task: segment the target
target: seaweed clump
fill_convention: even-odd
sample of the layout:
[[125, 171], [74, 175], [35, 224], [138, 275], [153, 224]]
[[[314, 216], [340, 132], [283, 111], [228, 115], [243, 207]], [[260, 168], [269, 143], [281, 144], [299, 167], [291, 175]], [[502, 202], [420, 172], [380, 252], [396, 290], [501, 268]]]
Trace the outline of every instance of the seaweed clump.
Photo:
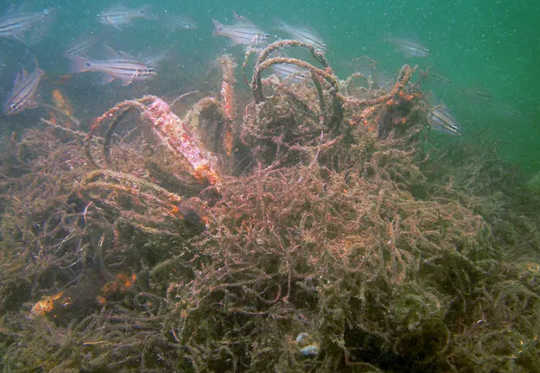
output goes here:
[[[540, 271], [538, 221], [529, 206], [540, 206], [540, 200], [520, 188], [519, 179], [495, 155], [465, 146], [428, 151], [426, 108], [419, 85], [410, 81], [415, 69], [404, 65], [390, 90], [364, 89], [362, 97], [342, 94], [351, 80], [340, 82], [316, 49], [293, 40], [274, 43], [258, 56], [252, 81], [253, 99], [244, 104], [244, 118], [238, 119], [230, 71], [226, 71], [221, 98], [203, 98], [182, 119], [191, 130], [202, 129], [218, 174], [216, 181], [199, 182], [183, 158], [172, 168], [168, 163], [180, 156], [166, 153], [136, 117], [131, 120], [139, 126], [120, 130], [132, 107], [143, 113], [148, 97], [114, 106], [101, 136], [97, 125], [80, 137], [55, 128], [28, 131], [21, 142], [10, 141], [9, 162], [3, 162], [2, 181], [0, 324], [2, 367], [7, 370], [86, 371], [93, 370], [217, 372], [234, 371], [494, 372], [539, 371]], [[262, 75], [266, 69], [282, 62], [308, 69], [311, 79], [286, 83]], [[320, 67], [290, 57], [272, 57], [272, 52], [287, 47], [308, 48]], [[36, 311], [36, 305], [46, 301], [51, 310]]]

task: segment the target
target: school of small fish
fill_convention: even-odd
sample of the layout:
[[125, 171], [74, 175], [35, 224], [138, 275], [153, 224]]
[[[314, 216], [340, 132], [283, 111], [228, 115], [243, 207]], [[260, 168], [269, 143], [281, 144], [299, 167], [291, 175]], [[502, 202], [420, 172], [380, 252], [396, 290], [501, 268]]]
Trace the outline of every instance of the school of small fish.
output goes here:
[[[162, 56], [135, 56], [127, 52], [112, 48], [104, 38], [96, 36], [97, 32], [75, 38], [75, 42], [62, 53], [70, 62], [70, 69], [65, 76], [89, 72], [100, 73], [104, 85], [118, 80], [121, 86], [128, 86], [134, 83], [151, 79], [157, 75]], [[275, 33], [266, 32], [253, 22], [244, 16], [233, 13], [232, 22], [225, 22], [215, 19], [211, 19], [214, 29], [212, 35], [229, 39], [232, 46], [239, 46], [251, 51], [260, 51], [268, 44], [280, 38], [295, 39], [311, 45], [320, 53], [327, 53], [327, 45], [319, 33], [309, 26], [291, 24], [281, 20], [275, 21], [274, 27]], [[176, 14], [165, 11], [156, 12], [150, 4], [137, 7], [129, 7], [122, 4], [113, 4], [103, 9], [95, 14], [95, 22], [107, 29], [105, 34], [126, 32], [136, 22], [158, 22], [165, 34], [190, 30], [198, 30], [198, 22], [185, 14]], [[52, 8], [29, 10], [25, 3], [21, 5], [11, 5], [0, 17], [0, 38], [10, 39], [23, 44], [29, 49], [43, 38], [52, 22], [57, 18], [57, 11]], [[38, 92], [40, 83], [46, 74], [39, 66], [37, 58], [33, 57], [33, 68], [22, 68], [16, 73], [11, 90], [4, 101], [3, 110], [4, 115], [13, 115], [39, 106]], [[445, 105], [431, 105], [428, 111], [428, 122], [432, 129], [453, 135], [462, 135], [461, 126]], [[384, 40], [405, 58], [425, 58], [430, 56], [430, 50], [418, 41], [392, 36]], [[300, 82], [310, 75], [307, 71], [295, 65], [283, 63], [271, 66], [274, 73], [280, 80], [293, 84]], [[57, 106], [60, 92], [56, 87], [51, 93], [51, 101]], [[4, 56], [0, 55], [0, 71], [6, 67]], [[66, 109], [60, 104], [61, 110]]]

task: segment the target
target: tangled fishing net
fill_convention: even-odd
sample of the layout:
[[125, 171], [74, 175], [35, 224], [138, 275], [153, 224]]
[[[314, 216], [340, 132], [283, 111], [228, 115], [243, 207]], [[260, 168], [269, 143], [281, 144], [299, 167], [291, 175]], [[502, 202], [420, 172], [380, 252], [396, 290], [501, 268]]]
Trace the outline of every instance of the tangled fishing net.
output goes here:
[[[520, 188], [519, 179], [489, 148], [480, 149], [464, 144], [450, 148], [429, 149], [427, 106], [412, 67], [403, 66], [389, 90], [361, 83], [370, 79], [356, 74], [343, 82], [335, 76], [324, 57], [310, 46], [296, 41], [275, 42], [258, 55], [250, 83], [251, 97], [237, 87], [232, 57], [221, 57], [222, 79], [219, 93], [198, 100], [180, 117], [162, 98], [151, 96], [121, 102], [96, 119], [87, 132], [48, 122], [45, 128], [28, 130], [20, 141], [6, 138], [0, 180], [1, 216], [0, 227], [0, 364], [5, 371], [75, 371], [300, 372], [354, 371], [359, 372], [522, 372], [540, 371], [540, 273], [538, 219], [531, 206], [540, 207], [539, 199]], [[275, 64], [294, 64], [306, 72], [304, 79], [280, 79], [268, 73]], [[312, 63], [275, 54], [285, 48], [305, 48], [312, 56]], [[194, 100], [191, 93], [178, 101]], [[247, 55], [243, 71], [251, 64]]]

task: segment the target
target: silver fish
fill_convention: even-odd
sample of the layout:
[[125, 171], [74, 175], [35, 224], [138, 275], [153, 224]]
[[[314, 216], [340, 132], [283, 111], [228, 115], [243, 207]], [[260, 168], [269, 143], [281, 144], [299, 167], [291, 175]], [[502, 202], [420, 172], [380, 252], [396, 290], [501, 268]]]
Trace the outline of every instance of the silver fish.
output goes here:
[[223, 24], [216, 20], [212, 19], [214, 26], [214, 35], [222, 36], [230, 38], [234, 44], [239, 44], [251, 46], [259, 45], [267, 41], [270, 35], [265, 33], [250, 21], [243, 17], [235, 14], [236, 22], [233, 24], [227, 25]]
[[286, 63], [281, 63], [272, 65], [273, 70], [281, 79], [295, 83], [299, 83], [309, 77], [309, 71], [298, 66], [294, 64]]
[[317, 50], [323, 53], [327, 51], [327, 46], [321, 38], [315, 31], [305, 27], [292, 26], [280, 20], [278, 28], [288, 34], [294, 39], [311, 45]]
[[170, 31], [183, 30], [193, 30], [198, 28], [197, 24], [194, 20], [189, 17], [182, 15], [172, 15], [165, 18], [164, 21], [165, 24]]
[[427, 116], [427, 120], [432, 129], [445, 133], [458, 136], [462, 135], [463, 131], [461, 126], [451, 114], [448, 109], [445, 105], [437, 105], [430, 109]]
[[88, 72], [100, 72], [106, 74], [106, 78], [103, 83], [109, 83], [116, 79], [122, 80], [122, 85], [126, 86], [135, 81], [145, 80], [151, 78], [157, 74], [156, 69], [150, 64], [144, 63], [125, 53], [121, 52], [115, 52], [116, 56], [109, 59], [98, 60], [80, 56], [69, 56], [72, 62], [71, 70], [73, 73]]
[[97, 42], [97, 37], [93, 36], [85, 37], [78, 40], [71, 45], [64, 53], [64, 57], [70, 58], [76, 56], [82, 56], [86, 55], [87, 51], [93, 47]]
[[12, 115], [23, 111], [26, 109], [34, 108], [38, 106], [34, 98], [42, 76], [45, 74], [36, 64], [36, 67], [32, 73], [28, 74], [25, 69], [21, 70], [16, 76], [13, 88], [6, 102], [5, 102], [3, 110], [5, 114]]
[[154, 18], [150, 13], [150, 7], [147, 5], [135, 9], [131, 9], [121, 5], [116, 5], [105, 10], [99, 13], [97, 17], [100, 23], [104, 24], [109, 25], [119, 30], [123, 27], [127, 25], [137, 18], [153, 19]]
[[47, 20], [51, 18], [53, 11], [52, 9], [45, 9], [38, 12], [30, 12], [8, 11], [7, 14], [0, 18], [0, 37], [17, 39], [22, 41], [24, 34], [35, 28], [36, 35], [33, 35], [33, 40], [37, 40], [41, 35], [41, 27], [36, 26], [43, 26], [47, 25]]
[[385, 40], [395, 46], [399, 52], [400, 51], [405, 57], [413, 58], [411, 57], [418, 57], [423, 58], [429, 56], [430, 50], [424, 46], [416, 42], [410, 40], [399, 38], [388, 38]]

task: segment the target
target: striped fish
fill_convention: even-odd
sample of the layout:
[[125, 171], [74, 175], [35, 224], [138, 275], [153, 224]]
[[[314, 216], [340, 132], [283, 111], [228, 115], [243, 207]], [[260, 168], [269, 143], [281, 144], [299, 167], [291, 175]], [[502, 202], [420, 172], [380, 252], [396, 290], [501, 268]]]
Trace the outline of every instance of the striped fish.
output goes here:
[[327, 49], [326, 45], [319, 35], [314, 31], [306, 27], [302, 27], [292, 26], [280, 20], [278, 28], [282, 31], [288, 34], [292, 38], [299, 41], [312, 45], [315, 49], [323, 53], [325, 53]]
[[41, 79], [44, 73], [36, 64], [36, 67], [32, 73], [28, 74], [26, 70], [24, 69], [18, 73], [15, 79], [13, 88], [4, 105], [3, 112], [8, 115], [18, 114], [26, 109], [31, 109], [38, 106], [35, 100], [35, 95]]
[[424, 46], [419, 43], [410, 40], [398, 38], [387, 38], [386, 41], [390, 43], [400, 52], [406, 57], [412, 58], [415, 57], [423, 58], [429, 56], [430, 50]]
[[[28, 32], [33, 29], [37, 34], [32, 36], [33, 41], [37, 41], [42, 35], [42, 26], [47, 25], [46, 19], [50, 19], [53, 11], [50, 9], [45, 9], [38, 12], [24, 12], [10, 11], [4, 16], [0, 18], [0, 37], [16, 39], [22, 41], [24, 35]], [[41, 27], [34, 27], [38, 25]]]
[[309, 76], [309, 71], [294, 64], [285, 63], [276, 64], [272, 65], [272, 70], [283, 80], [288, 81], [294, 83], [298, 83], [304, 81]]
[[144, 80], [151, 78], [157, 74], [156, 69], [151, 65], [140, 61], [132, 57], [125, 53], [117, 52], [115, 57], [108, 59], [101, 60], [78, 56], [68, 56], [72, 62], [71, 73], [92, 72], [98, 72], [106, 74], [106, 78], [103, 83], [109, 83], [116, 79], [121, 80], [124, 86], [130, 85], [132, 82]]
[[212, 19], [214, 26], [214, 35], [227, 37], [231, 39], [234, 44], [238, 44], [250, 46], [256, 46], [266, 42], [269, 37], [269, 35], [265, 33], [250, 21], [244, 17], [235, 14], [236, 23], [228, 25], [223, 24], [216, 20]]
[[97, 37], [93, 36], [86, 36], [81, 38], [74, 43], [64, 52], [64, 57], [70, 58], [76, 56], [86, 55], [89, 49], [91, 49], [97, 42]]
[[462, 135], [463, 131], [461, 126], [451, 114], [448, 109], [445, 105], [437, 105], [430, 109], [427, 116], [427, 120], [432, 129], [445, 133], [453, 135], [458, 136]]
[[121, 5], [116, 5], [105, 10], [99, 13], [97, 17], [99, 22], [103, 24], [109, 25], [121, 31], [122, 27], [127, 25], [137, 18], [153, 19], [154, 18], [150, 13], [150, 7], [147, 5], [135, 9], [131, 9]]
[[160, 17], [160, 22], [164, 21], [163, 22], [168, 30], [172, 32], [179, 30], [194, 30], [198, 28], [197, 24], [194, 20], [187, 16], [183, 15], [172, 15], [165, 17]]

